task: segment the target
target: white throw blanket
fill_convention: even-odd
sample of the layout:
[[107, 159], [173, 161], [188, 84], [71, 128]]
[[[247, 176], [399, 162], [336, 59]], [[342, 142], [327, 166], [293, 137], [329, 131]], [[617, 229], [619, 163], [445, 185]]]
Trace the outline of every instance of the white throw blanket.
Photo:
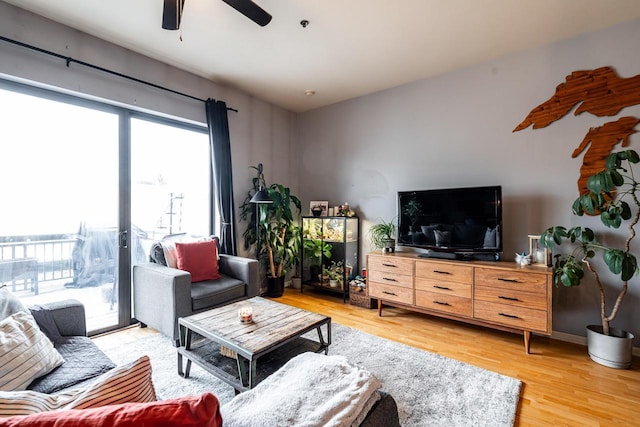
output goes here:
[[344, 356], [328, 356], [312, 353], [303, 353], [290, 360], [281, 368], [251, 390], [238, 395], [231, 401], [221, 407], [224, 427], [302, 426], [351, 426], [356, 420], [361, 421], [358, 417], [363, 410], [368, 410], [375, 401], [377, 391], [381, 385], [375, 376], [366, 370], [350, 364]]

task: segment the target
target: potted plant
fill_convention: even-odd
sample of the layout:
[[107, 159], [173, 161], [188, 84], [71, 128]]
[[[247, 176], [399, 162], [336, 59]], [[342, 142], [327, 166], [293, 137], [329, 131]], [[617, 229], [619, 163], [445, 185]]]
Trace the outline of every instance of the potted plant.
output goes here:
[[[250, 201], [252, 196], [250, 191], [241, 208], [241, 218], [245, 219], [253, 217], [243, 235], [245, 239], [245, 248], [256, 241], [256, 227], [259, 231], [261, 243], [260, 258], [266, 259], [267, 267], [268, 295], [275, 297], [282, 296], [285, 276], [290, 269], [300, 261], [301, 228], [297, 224], [297, 218], [301, 211], [301, 202], [296, 196], [292, 195], [289, 188], [279, 184], [271, 184], [266, 190], [272, 203], [257, 205], [258, 218], [254, 214], [248, 215], [251, 210], [256, 210], [255, 206]], [[253, 181], [254, 193], [264, 182], [264, 177], [261, 172]]]
[[394, 252], [395, 246], [395, 240], [396, 226], [393, 221], [385, 222], [384, 220], [380, 219], [378, 223], [370, 227], [369, 231], [369, 235], [371, 246], [375, 249], [381, 249], [385, 252]]
[[305, 258], [310, 260], [309, 269], [310, 279], [315, 282], [315, 279], [321, 271], [321, 267], [322, 259], [331, 259], [332, 246], [320, 239], [305, 238], [303, 245]]
[[333, 288], [339, 287], [343, 284], [344, 270], [343, 261], [331, 261], [330, 267], [323, 267], [323, 276], [328, 277], [329, 282], [329, 286]]
[[[617, 368], [628, 368], [631, 363], [633, 334], [609, 326], [618, 313], [629, 286], [629, 282], [638, 271], [637, 259], [630, 251], [631, 243], [636, 234], [635, 227], [640, 219], [639, 182], [635, 179], [632, 166], [640, 161], [638, 154], [631, 149], [610, 154], [606, 161], [606, 169], [591, 176], [587, 182], [588, 191], [573, 202], [573, 213], [578, 216], [599, 214], [601, 221], [606, 227], [617, 229], [628, 220], [627, 237], [619, 247], [606, 244], [598, 240], [593, 230], [589, 228], [578, 226], [567, 229], [561, 226], [550, 227], [541, 234], [541, 244], [551, 249], [562, 244], [569, 244], [571, 250], [562, 255], [555, 255], [554, 272], [553, 279], [556, 286], [562, 285], [566, 287], [578, 286], [585, 277], [585, 268], [592, 275], [599, 290], [601, 325], [587, 325], [587, 341], [590, 357], [595, 361], [606, 366]], [[594, 262], [597, 256], [601, 257], [604, 263], [621, 286], [613, 305], [608, 314], [604, 279], [598, 272], [597, 262]], [[635, 208], [633, 215], [630, 204]]]

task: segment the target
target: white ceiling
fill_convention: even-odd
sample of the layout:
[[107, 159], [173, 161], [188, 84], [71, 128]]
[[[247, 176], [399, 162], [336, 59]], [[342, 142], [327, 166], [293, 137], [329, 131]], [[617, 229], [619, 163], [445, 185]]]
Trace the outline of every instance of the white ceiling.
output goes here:
[[[260, 27], [219, 0], [186, 0], [182, 24], [182, 42], [179, 31], [161, 30], [162, 0], [3, 0], [9, 3], [219, 83], [237, 88], [292, 111], [300, 112], [488, 61], [507, 54], [528, 49], [640, 17], [640, 0], [253, 0], [274, 16], [266, 27]], [[299, 24], [305, 18], [311, 23], [305, 29]], [[316, 91], [314, 96], [305, 95], [306, 90]]]

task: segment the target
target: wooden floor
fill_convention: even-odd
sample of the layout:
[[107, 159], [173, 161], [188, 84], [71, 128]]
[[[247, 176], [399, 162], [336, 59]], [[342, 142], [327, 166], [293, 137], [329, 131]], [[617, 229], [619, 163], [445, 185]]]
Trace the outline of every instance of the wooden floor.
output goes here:
[[[341, 298], [307, 289], [302, 295], [299, 290], [289, 289], [277, 301], [330, 316], [334, 322], [474, 365], [522, 380], [524, 384], [519, 405], [516, 426], [640, 426], [640, 360], [636, 357], [630, 370], [611, 369], [592, 362], [587, 355], [586, 347], [537, 336], [532, 337], [531, 354], [525, 354], [522, 336], [447, 320], [393, 308], [384, 308], [382, 317], [378, 317], [377, 310], [369, 310], [343, 303]], [[105, 345], [107, 341], [127, 343], [154, 331], [148, 329], [135, 328], [95, 339]]]

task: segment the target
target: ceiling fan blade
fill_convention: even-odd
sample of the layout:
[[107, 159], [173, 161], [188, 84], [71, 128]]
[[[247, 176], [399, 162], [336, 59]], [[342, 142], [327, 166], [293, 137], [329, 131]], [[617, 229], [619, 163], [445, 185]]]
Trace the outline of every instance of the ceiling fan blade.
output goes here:
[[222, 0], [226, 3], [235, 9], [239, 12], [259, 25], [264, 26], [268, 24], [271, 20], [272, 16], [259, 6], [250, 0]]
[[179, 29], [185, 0], [164, 0], [163, 13], [162, 24], [162, 28], [168, 30], [175, 30]]

